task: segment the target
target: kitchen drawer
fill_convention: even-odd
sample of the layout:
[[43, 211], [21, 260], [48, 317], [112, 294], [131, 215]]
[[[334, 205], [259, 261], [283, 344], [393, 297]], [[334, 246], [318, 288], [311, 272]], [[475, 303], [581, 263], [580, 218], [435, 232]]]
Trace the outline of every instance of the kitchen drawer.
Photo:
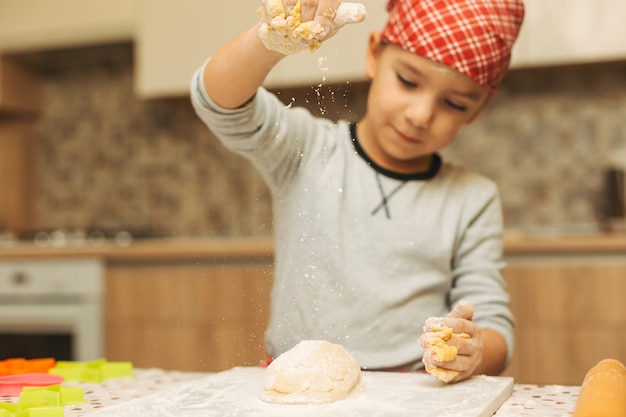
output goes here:
[[138, 367], [154, 367], [193, 371], [219, 371], [235, 366], [256, 365], [265, 356], [264, 339], [273, 275], [273, 263], [267, 259], [243, 259], [230, 262], [152, 262], [135, 265], [109, 265], [106, 274], [106, 297], [105, 308], [107, 343], [107, 359], [131, 361]]
[[623, 299], [626, 289], [626, 258], [622, 255], [609, 256], [595, 255], [571, 256], [517, 257], [514, 262], [510, 260], [504, 274], [511, 296], [511, 307], [516, 319], [516, 354], [506, 374], [515, 377], [518, 383], [579, 385], [587, 370], [603, 358], [612, 357], [626, 362], [626, 304]]

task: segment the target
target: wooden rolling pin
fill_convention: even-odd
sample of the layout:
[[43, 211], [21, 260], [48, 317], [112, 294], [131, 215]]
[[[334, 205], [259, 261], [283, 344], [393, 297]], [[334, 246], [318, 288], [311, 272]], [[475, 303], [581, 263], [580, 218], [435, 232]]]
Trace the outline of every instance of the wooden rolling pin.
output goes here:
[[604, 359], [591, 368], [587, 373], [582, 384], [580, 394], [578, 398], [573, 416], [576, 417], [626, 417], [626, 367], [620, 361], [613, 359]]

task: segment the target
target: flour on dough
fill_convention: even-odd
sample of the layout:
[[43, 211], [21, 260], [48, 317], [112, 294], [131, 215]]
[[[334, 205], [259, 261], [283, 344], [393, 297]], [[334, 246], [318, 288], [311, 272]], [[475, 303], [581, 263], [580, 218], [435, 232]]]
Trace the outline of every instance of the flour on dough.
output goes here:
[[340, 345], [321, 340], [305, 340], [300, 343], [274, 360], [266, 369], [264, 383], [264, 391], [260, 397], [263, 401], [284, 404], [312, 404], [329, 403], [345, 399], [351, 394], [364, 391], [364, 385], [361, 378], [360, 366], [348, 351]]

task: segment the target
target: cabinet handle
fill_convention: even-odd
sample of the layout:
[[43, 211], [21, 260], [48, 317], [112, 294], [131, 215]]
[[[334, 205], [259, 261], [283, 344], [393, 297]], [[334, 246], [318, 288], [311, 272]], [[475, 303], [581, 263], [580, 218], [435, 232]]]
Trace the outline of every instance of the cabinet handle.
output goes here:
[[11, 280], [15, 285], [27, 285], [29, 281], [29, 278], [27, 274], [23, 272], [16, 272], [12, 275]]

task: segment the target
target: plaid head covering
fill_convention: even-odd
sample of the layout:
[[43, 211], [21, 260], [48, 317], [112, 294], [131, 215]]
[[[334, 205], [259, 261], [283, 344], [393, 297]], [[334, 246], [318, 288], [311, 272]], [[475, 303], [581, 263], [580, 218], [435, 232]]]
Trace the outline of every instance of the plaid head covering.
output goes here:
[[524, 10], [522, 0], [389, 0], [387, 7], [390, 14], [387, 24], [382, 33], [382, 41], [400, 46], [408, 51], [451, 67], [471, 78], [490, 91], [494, 92], [508, 70], [513, 45], [517, 37], [523, 20]]

